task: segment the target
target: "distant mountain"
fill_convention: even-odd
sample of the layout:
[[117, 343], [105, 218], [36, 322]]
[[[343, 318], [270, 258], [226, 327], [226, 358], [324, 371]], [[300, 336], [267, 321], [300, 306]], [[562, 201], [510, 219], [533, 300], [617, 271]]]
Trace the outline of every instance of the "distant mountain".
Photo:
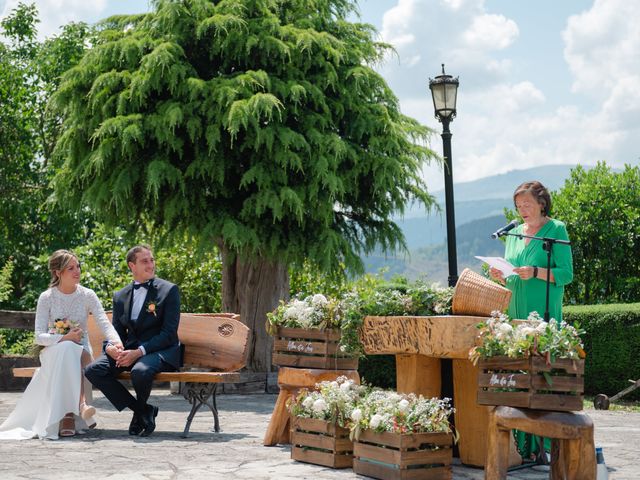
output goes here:
[[[469, 182], [455, 182], [455, 171], [454, 175], [454, 198], [456, 205], [456, 215], [464, 216], [462, 206], [466, 202], [497, 200], [508, 200], [511, 207], [513, 192], [517, 186], [526, 181], [539, 180], [550, 190], [557, 190], [561, 188], [575, 165], [547, 165], [528, 169], [510, 171], [506, 173], [494, 175]], [[426, 217], [427, 213], [423, 207], [417, 206], [410, 206], [404, 216], [404, 220], [417, 217]], [[432, 193], [444, 211], [444, 190], [439, 190]]]
[[[576, 167], [569, 165], [549, 165], [523, 170], [516, 170], [470, 182], [454, 183], [455, 214], [456, 227], [459, 228], [469, 222], [493, 216], [502, 216], [505, 208], [513, 208], [512, 194], [517, 186], [524, 182], [536, 179], [540, 181], [551, 191], [560, 189], [570, 174], [571, 169]], [[443, 243], [446, 236], [446, 221], [444, 197], [444, 191], [438, 191], [433, 193], [441, 207], [441, 212], [434, 212], [427, 215], [424, 210], [414, 207], [402, 218], [395, 219], [405, 236], [409, 250], [413, 250]], [[499, 228], [500, 222], [494, 227]]]
[[[502, 241], [490, 239], [490, 234], [505, 224], [504, 208], [513, 208], [512, 194], [515, 188], [524, 181], [539, 180], [550, 190], [557, 190], [561, 188], [575, 166], [567, 165], [549, 165], [522, 170], [516, 170], [470, 182], [454, 183], [454, 189], [458, 268], [459, 274], [466, 266], [480, 272], [481, 262], [473, 256], [501, 256], [505, 253]], [[446, 242], [446, 218], [444, 208], [444, 191], [438, 191], [433, 194], [441, 205], [442, 212], [427, 215], [424, 209], [411, 208], [402, 219], [395, 219], [405, 236], [410, 254], [406, 256], [372, 255], [363, 259], [368, 272], [378, 272], [382, 267], [387, 270], [387, 277], [398, 273], [413, 280], [422, 276], [446, 286], [448, 274], [448, 260]]]
[[[364, 260], [367, 271], [372, 272], [378, 272], [381, 268], [385, 268], [387, 277], [399, 274], [413, 280], [422, 277], [426, 277], [430, 280], [446, 285], [448, 276], [448, 255], [446, 243], [440, 243], [412, 250], [408, 256], [393, 256], [375, 255], [367, 257]], [[500, 240], [491, 239], [489, 235], [504, 224], [504, 215], [498, 215], [468, 222], [456, 229], [456, 244], [458, 267], [459, 274], [466, 266], [479, 273], [482, 263], [474, 256], [504, 256], [504, 243]]]

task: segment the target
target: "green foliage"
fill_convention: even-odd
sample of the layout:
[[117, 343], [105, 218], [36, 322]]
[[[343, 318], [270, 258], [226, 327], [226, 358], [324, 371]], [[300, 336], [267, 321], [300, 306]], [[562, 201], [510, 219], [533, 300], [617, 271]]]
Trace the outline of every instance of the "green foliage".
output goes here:
[[77, 62], [84, 50], [84, 43], [90, 34], [85, 24], [70, 24], [64, 27], [59, 35], [41, 42], [37, 40], [37, 11], [35, 6], [21, 3], [0, 23], [0, 106], [0, 200], [0, 264], [10, 257], [14, 257], [15, 269], [12, 279], [15, 294], [8, 300], [7, 307], [21, 309], [33, 307], [23, 297], [25, 289], [38, 279], [31, 274], [31, 266], [39, 255], [81, 241], [89, 224], [87, 211], [68, 213], [48, 201], [52, 192], [49, 181], [56, 168], [51, 159], [51, 152], [58, 135], [60, 119], [46, 107], [52, 91], [56, 89], [62, 72]]
[[11, 282], [11, 276], [14, 269], [14, 265], [11, 258], [0, 270], [0, 303], [8, 299], [13, 289]]
[[555, 216], [566, 223], [572, 242], [575, 278], [566, 288], [566, 298], [569, 303], [585, 304], [598, 303], [630, 302], [640, 300], [640, 167], [626, 166], [621, 173], [613, 172], [604, 162], [587, 171], [580, 167], [575, 168], [559, 192], [553, 196]]
[[[629, 386], [628, 379], [640, 379], [640, 365], [637, 360], [637, 356], [640, 349], [640, 303], [628, 304], [595, 305], [583, 306], [571, 306], [563, 308], [563, 315], [566, 321], [570, 323], [578, 322], [586, 332], [583, 336], [585, 348], [587, 355], [585, 361], [585, 392], [592, 394], [604, 393], [611, 396]], [[640, 391], [636, 390], [633, 394], [629, 394], [625, 399], [640, 398]]]
[[396, 360], [395, 355], [371, 355], [363, 357], [359, 360], [358, 369], [359, 374], [362, 380], [376, 387], [396, 389]]
[[331, 297], [339, 297], [347, 291], [350, 285], [343, 265], [339, 270], [327, 273], [323, 272], [315, 265], [309, 261], [305, 261], [301, 265], [293, 264], [289, 266], [290, 293], [291, 297], [303, 298], [318, 292], [322, 292]]
[[30, 330], [12, 329], [4, 329], [0, 329], [0, 355], [28, 355], [31, 347], [34, 343], [34, 332]]
[[[52, 103], [64, 118], [63, 133], [56, 147], [56, 155], [65, 163], [54, 179], [58, 200], [76, 208], [87, 205], [109, 224], [120, 224], [126, 217], [132, 226], [142, 219], [180, 236], [186, 232], [209, 246], [212, 242], [246, 258], [268, 258], [301, 265], [307, 260], [327, 272], [362, 269], [360, 255], [379, 246], [386, 250], [405, 247], [401, 230], [389, 219], [403, 211], [407, 202], [417, 199], [430, 207], [433, 201], [420, 174], [422, 165], [437, 158], [427, 146], [430, 130], [400, 113], [397, 99], [372, 65], [381, 61], [389, 47], [374, 40], [374, 27], [346, 20], [355, 10], [354, 0], [244, 0], [213, 2], [206, 0], [158, 0], [152, 14], [113, 17], [102, 22], [98, 36], [79, 64], [66, 73]], [[132, 213], [130, 203], [139, 206]]]
[[181, 308], [182, 312], [201, 313], [222, 312], [221, 292], [222, 286], [222, 267], [220, 258], [216, 248], [206, 251], [199, 250], [194, 243], [185, 240], [181, 243], [173, 246], [160, 246], [155, 251], [158, 272], [159, 276], [167, 279], [179, 286], [181, 299]]

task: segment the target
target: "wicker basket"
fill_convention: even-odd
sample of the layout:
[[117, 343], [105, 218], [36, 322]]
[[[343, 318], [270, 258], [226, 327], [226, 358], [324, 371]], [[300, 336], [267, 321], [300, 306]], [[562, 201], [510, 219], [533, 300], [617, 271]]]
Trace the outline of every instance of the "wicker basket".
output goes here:
[[452, 311], [454, 315], [468, 315], [489, 316], [493, 310], [503, 311], [507, 309], [511, 298], [511, 291], [480, 275], [466, 267], [461, 274], [456, 285], [452, 302]]

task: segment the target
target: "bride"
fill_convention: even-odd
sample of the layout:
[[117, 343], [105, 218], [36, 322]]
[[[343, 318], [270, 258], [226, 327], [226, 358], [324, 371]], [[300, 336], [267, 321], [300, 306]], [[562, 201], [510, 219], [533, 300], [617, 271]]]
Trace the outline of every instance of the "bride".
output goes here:
[[56, 440], [60, 436], [72, 436], [86, 428], [93, 428], [96, 424], [93, 418], [95, 408], [86, 404], [83, 372], [86, 365], [90, 363], [92, 356], [87, 330], [88, 317], [91, 313], [109, 342], [120, 348], [122, 344], [118, 335], [109, 321], [95, 292], [80, 285], [80, 267], [77, 257], [67, 250], [58, 250], [50, 256], [48, 263], [51, 279], [49, 288], [40, 295], [37, 305], [35, 324], [35, 342], [43, 348], [40, 354], [40, 366], [13, 411], [0, 427], [0, 439], [24, 439], [36, 437]]

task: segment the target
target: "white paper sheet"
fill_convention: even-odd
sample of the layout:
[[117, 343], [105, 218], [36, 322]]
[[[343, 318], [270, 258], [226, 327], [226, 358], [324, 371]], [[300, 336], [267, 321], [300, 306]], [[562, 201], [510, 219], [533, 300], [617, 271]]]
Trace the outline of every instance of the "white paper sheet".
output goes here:
[[488, 264], [490, 267], [498, 269], [502, 272], [504, 277], [507, 277], [511, 275], [515, 275], [514, 268], [517, 268], [502, 257], [492, 257], [474, 256], [478, 259]]

